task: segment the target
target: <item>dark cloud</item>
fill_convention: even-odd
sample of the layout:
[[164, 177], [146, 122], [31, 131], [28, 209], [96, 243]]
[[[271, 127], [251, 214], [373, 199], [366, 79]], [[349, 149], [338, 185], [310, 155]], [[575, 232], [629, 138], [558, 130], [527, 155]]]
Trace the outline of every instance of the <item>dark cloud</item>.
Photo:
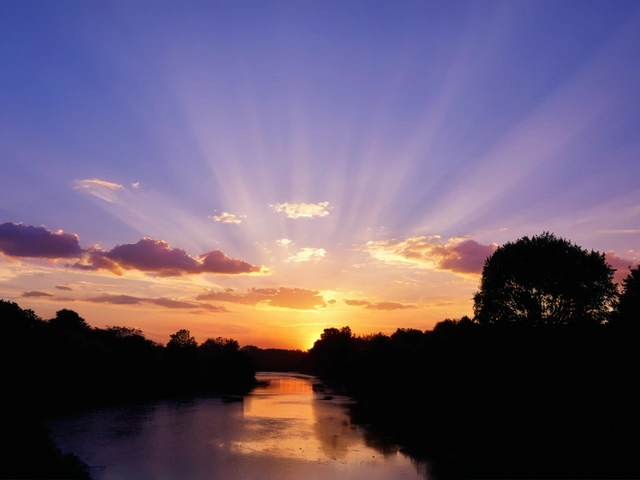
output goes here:
[[70, 287], [66, 286], [62, 286], [58, 285], [60, 286], [55, 286], [56, 289], [68, 291], [72, 291], [73, 289]]
[[254, 273], [261, 273], [262, 267], [252, 265], [242, 260], [228, 257], [221, 250], [213, 250], [201, 255], [197, 259], [192, 257], [183, 249], [171, 248], [166, 241], [143, 238], [136, 243], [119, 245], [110, 250], [105, 251], [94, 248], [88, 250], [83, 262], [79, 262], [69, 266], [76, 269], [93, 270], [106, 270], [118, 275], [122, 274], [124, 270], [135, 270], [167, 276], [179, 276], [187, 274], [209, 273], [231, 275]]
[[143, 238], [136, 243], [119, 245], [110, 250], [102, 250], [96, 246], [83, 250], [79, 244], [79, 237], [75, 234], [48, 231], [45, 227], [27, 226], [15, 223], [5, 222], [0, 225], [0, 254], [17, 257], [53, 259], [78, 258], [79, 260], [65, 266], [78, 270], [89, 271], [104, 270], [121, 276], [125, 270], [135, 270], [165, 276], [177, 276], [204, 273], [228, 275], [259, 273], [269, 273], [264, 267], [252, 265], [242, 260], [229, 257], [219, 250], [212, 250], [194, 258], [183, 249], [171, 248], [166, 241]]
[[327, 304], [335, 304], [336, 302], [336, 300], [335, 299], [331, 299], [327, 301]]
[[364, 300], [345, 300], [345, 303], [350, 306], [360, 306], [368, 310], [374, 310], [385, 311], [407, 309], [414, 309], [418, 307], [416, 305], [408, 304], [403, 304], [395, 302], [372, 302]]
[[53, 259], [64, 258], [78, 258], [82, 253], [77, 235], [61, 232], [52, 232], [43, 227], [29, 226], [8, 222], [0, 224], [0, 252], [9, 256], [20, 257]]
[[270, 306], [306, 310], [316, 309], [322, 307], [326, 307], [326, 303], [322, 295], [317, 291], [300, 288], [295, 288], [282, 287], [278, 288], [264, 288], [258, 289], [254, 288], [244, 293], [234, 293], [226, 291], [214, 291], [199, 295], [196, 300], [210, 300], [228, 302], [249, 305], [265, 304]]
[[52, 297], [53, 295], [44, 292], [38, 291], [29, 291], [27, 292], [23, 292], [22, 297]]
[[163, 297], [151, 298], [145, 298], [126, 295], [121, 295], [103, 294], [102, 296], [86, 299], [86, 301], [94, 303], [107, 303], [117, 305], [128, 305], [151, 304], [171, 309], [186, 309], [201, 308], [213, 312], [221, 312], [219, 313], [230, 312], [223, 306], [216, 306], [202, 303], [178, 301]]

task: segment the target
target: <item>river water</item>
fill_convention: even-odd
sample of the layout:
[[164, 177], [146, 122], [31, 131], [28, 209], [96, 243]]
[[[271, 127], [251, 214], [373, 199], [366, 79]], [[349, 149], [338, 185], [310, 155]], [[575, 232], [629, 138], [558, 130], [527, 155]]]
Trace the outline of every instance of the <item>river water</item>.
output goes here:
[[401, 453], [398, 448], [366, 433], [363, 427], [354, 425], [350, 420], [346, 406], [350, 399], [316, 387], [321, 383], [316, 378], [304, 375], [280, 373], [260, 373], [255, 377], [263, 383], [246, 396], [234, 398], [198, 397], [183, 401], [157, 401], [119, 407], [103, 408], [55, 420], [50, 424], [54, 439], [63, 451], [76, 453], [90, 467], [94, 480], [144, 480], [148, 479], [213, 480], [232, 480], [255, 479], [262, 480], [363, 479], [425, 479], [425, 467]]

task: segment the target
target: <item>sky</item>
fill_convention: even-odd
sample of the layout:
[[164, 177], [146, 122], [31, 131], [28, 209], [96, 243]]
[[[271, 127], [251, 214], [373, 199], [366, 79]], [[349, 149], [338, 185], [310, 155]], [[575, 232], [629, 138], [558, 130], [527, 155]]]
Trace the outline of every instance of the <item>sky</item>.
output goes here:
[[265, 348], [309, 348], [325, 328], [349, 325], [356, 334], [391, 333], [399, 327], [426, 330], [442, 319], [471, 315], [484, 260], [501, 244], [546, 231], [606, 254], [619, 282], [640, 258], [640, 3], [634, 1], [376, 1], [112, 1], [108, 2], [5, 0], [0, 5], [0, 296], [49, 319], [62, 307], [75, 310], [94, 326], [119, 325], [140, 327], [147, 337], [164, 344], [177, 329], [188, 328], [198, 341], [220, 336]]

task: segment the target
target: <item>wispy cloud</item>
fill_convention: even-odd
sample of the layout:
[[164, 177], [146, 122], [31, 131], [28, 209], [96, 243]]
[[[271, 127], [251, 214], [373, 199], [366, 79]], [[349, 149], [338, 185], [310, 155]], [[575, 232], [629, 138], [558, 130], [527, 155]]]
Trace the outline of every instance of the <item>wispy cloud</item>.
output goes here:
[[73, 289], [71, 287], [60, 285], [54, 287], [56, 288], [56, 289], [68, 291], [72, 291]]
[[52, 232], [43, 227], [29, 226], [8, 222], [0, 224], [0, 252], [8, 256], [52, 259], [61, 258], [70, 258], [79, 257], [82, 252], [79, 242], [79, 237], [75, 234], [65, 233], [61, 231]]
[[305, 247], [295, 254], [288, 257], [287, 261], [300, 262], [304, 262], [315, 261], [319, 260], [324, 257], [327, 253], [325, 249], [321, 248], [313, 248]]
[[209, 216], [209, 218], [217, 222], [229, 224], [240, 224], [242, 218], [246, 218], [246, 215], [238, 215], [226, 212], [222, 212], [218, 215]]
[[606, 229], [602, 230], [598, 230], [597, 233], [602, 234], [640, 234], [640, 229], [611, 229], [609, 230]]
[[388, 311], [395, 310], [410, 309], [414, 309], [418, 306], [411, 304], [404, 304], [396, 302], [373, 302], [365, 300], [344, 300], [345, 303], [350, 306], [358, 306], [368, 310]]
[[304, 310], [311, 310], [326, 306], [323, 296], [317, 291], [300, 288], [295, 288], [282, 287], [278, 288], [264, 288], [258, 289], [254, 288], [242, 293], [236, 293], [228, 291], [213, 291], [199, 295], [196, 300], [206, 300], [228, 302], [254, 306], [260, 304], [275, 307], [280, 307]]
[[85, 299], [85, 301], [95, 303], [106, 303], [116, 305], [131, 305], [150, 304], [172, 309], [194, 309], [203, 308], [210, 312], [226, 313], [230, 311], [226, 307], [200, 303], [175, 300], [165, 297], [147, 298], [124, 295], [103, 294], [101, 296]]
[[319, 217], [323, 217], [329, 215], [329, 211], [332, 207], [329, 206], [329, 202], [320, 202], [315, 204], [305, 203], [281, 203], [269, 206], [274, 208], [276, 212], [281, 212], [285, 213], [286, 217], [293, 219]]
[[378, 261], [391, 264], [408, 264], [436, 270], [448, 271], [459, 274], [480, 274], [486, 258], [493, 254], [498, 245], [482, 245], [475, 241], [464, 237], [453, 237], [444, 243], [439, 236], [415, 236], [402, 240], [397, 238], [381, 241], [370, 241], [360, 248]]
[[139, 181], [131, 184], [132, 188], [137, 189], [140, 187], [140, 183]]
[[117, 191], [123, 189], [123, 185], [94, 178], [92, 179], [80, 180], [76, 180], [74, 189], [82, 191], [90, 194], [110, 203], [115, 203], [117, 196]]

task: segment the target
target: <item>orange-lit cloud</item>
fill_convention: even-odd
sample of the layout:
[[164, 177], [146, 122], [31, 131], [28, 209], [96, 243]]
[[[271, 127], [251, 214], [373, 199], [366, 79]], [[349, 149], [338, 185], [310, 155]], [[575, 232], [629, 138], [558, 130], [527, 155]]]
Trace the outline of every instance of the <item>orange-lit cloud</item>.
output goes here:
[[94, 178], [92, 179], [80, 180], [76, 180], [74, 189], [83, 191], [110, 203], [114, 203], [117, 198], [116, 192], [119, 190], [124, 189], [123, 185]]
[[309, 310], [326, 307], [326, 303], [322, 295], [317, 291], [300, 288], [295, 288], [282, 287], [278, 288], [262, 288], [258, 289], [254, 288], [243, 293], [236, 293], [228, 291], [213, 291], [196, 296], [196, 300], [207, 300], [229, 302], [254, 306], [260, 304], [276, 307], [281, 307], [294, 309]]
[[0, 252], [8, 256], [51, 259], [79, 257], [82, 252], [77, 235], [61, 232], [52, 232], [43, 227], [29, 226], [8, 222], [0, 224]]
[[328, 202], [320, 202], [316, 204], [302, 203], [281, 203], [274, 205], [269, 205], [272, 207], [278, 212], [283, 212], [288, 218], [295, 219], [302, 218], [323, 217], [329, 215], [329, 211], [331, 208]]
[[226, 212], [222, 212], [218, 215], [209, 216], [209, 218], [217, 222], [229, 224], [240, 224], [242, 218], [246, 218], [246, 215], [238, 215]]
[[473, 240], [462, 237], [452, 237], [445, 244], [439, 236], [414, 236], [404, 240], [394, 239], [379, 241], [369, 241], [361, 248], [374, 258], [383, 262], [393, 264], [408, 264], [431, 269], [446, 271], [459, 274], [480, 274], [487, 257], [491, 256], [497, 247], [497, 244], [483, 245]]
[[97, 179], [96, 177], [92, 179], [82, 180], [76, 180], [76, 185], [75, 189], [88, 188], [95, 186], [99, 186], [108, 188], [112, 190], [122, 189], [124, 187], [120, 184], [114, 183]]
[[623, 281], [630, 273], [630, 269], [635, 268], [638, 264], [637, 262], [617, 256], [612, 252], [607, 252], [605, 255], [605, 259], [607, 263], [617, 270], [614, 274], [614, 281], [619, 283]]
[[242, 260], [230, 258], [219, 250], [212, 250], [195, 258], [191, 257], [185, 250], [177, 248], [171, 248], [167, 242], [160, 240], [156, 240], [144, 237], [135, 244], [125, 244], [119, 245], [110, 250], [104, 251], [94, 247], [90, 248], [84, 261], [67, 266], [72, 268], [84, 270], [106, 270], [118, 275], [122, 274], [123, 270], [135, 270], [167, 276], [178, 276], [189, 274], [207, 273], [233, 275], [266, 272], [262, 267], [252, 265]]
[[326, 250], [322, 248], [312, 248], [304, 247], [297, 253], [288, 257], [287, 261], [300, 262], [307, 262], [321, 259], [323, 257], [327, 254]]
[[372, 302], [364, 300], [344, 300], [345, 303], [350, 306], [359, 306], [364, 308], [368, 310], [374, 310], [385, 311], [405, 309], [414, 309], [418, 307], [416, 305], [408, 304], [403, 304], [396, 302]]
[[54, 296], [45, 292], [37, 291], [26, 291], [28, 292], [23, 292], [22, 297], [51, 297]]
[[163, 297], [153, 298], [145, 298], [126, 295], [121, 295], [103, 294], [102, 296], [85, 299], [85, 301], [95, 303], [107, 303], [117, 305], [130, 305], [151, 304], [171, 309], [186, 309], [203, 308], [211, 312], [226, 313], [230, 311], [226, 307], [192, 302], [179, 301]]

